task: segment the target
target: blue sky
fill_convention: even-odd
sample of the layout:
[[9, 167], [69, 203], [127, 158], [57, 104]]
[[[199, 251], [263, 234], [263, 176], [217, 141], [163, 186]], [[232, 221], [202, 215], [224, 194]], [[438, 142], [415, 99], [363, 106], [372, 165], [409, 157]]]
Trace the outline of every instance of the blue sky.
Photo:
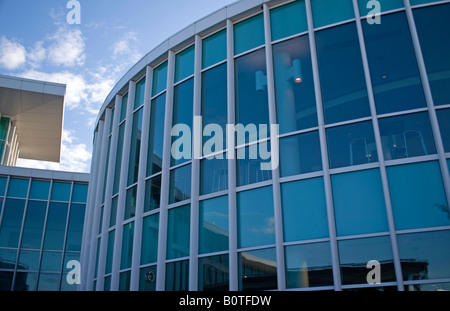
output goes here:
[[98, 111], [109, 92], [124, 73], [142, 57], [166, 39], [199, 19], [235, 1], [236, 0], [167, 0], [163, 1], [143, 0], [78, 0], [81, 6], [81, 24], [69, 25], [66, 18], [71, 10], [66, 7], [69, 0], [0, 0], [0, 74], [10, 75], [67, 84], [61, 162], [57, 163], [18, 160], [18, 166], [89, 173], [94, 125]]

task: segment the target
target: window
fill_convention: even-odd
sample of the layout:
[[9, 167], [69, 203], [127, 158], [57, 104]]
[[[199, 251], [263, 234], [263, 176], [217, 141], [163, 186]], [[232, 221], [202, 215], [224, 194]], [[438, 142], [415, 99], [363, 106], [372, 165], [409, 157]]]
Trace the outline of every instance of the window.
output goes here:
[[29, 197], [30, 199], [47, 200], [48, 200], [49, 196], [50, 182], [48, 181], [36, 180], [32, 180], [30, 192]]
[[443, 143], [445, 152], [450, 152], [450, 109], [444, 109], [442, 110], [438, 110], [436, 111], [441, 134], [442, 142]]
[[72, 202], [85, 203], [86, 203], [87, 197], [88, 188], [88, 184], [79, 184], [75, 183], [73, 187], [72, 200]]
[[28, 249], [40, 249], [42, 241], [44, 225], [47, 207], [47, 202], [43, 201], [39, 201], [29, 200], [28, 202], [24, 225], [21, 244], [21, 248]]
[[10, 178], [8, 189], [8, 193], [7, 195], [8, 197], [21, 198], [27, 198], [29, 180], [27, 179]]
[[199, 253], [202, 254], [228, 250], [228, 239], [229, 235], [228, 218], [228, 196], [223, 196], [207, 200], [201, 201], [199, 205], [199, 223], [200, 227], [199, 234]]
[[331, 253], [330, 243], [326, 242], [324, 243], [318, 243], [298, 245], [288, 246], [285, 248], [286, 274], [286, 284], [287, 288], [305, 288], [321, 286], [333, 286], [333, 279]]
[[229, 256], [226, 254], [220, 255], [199, 258], [199, 278], [198, 291], [228, 291], [229, 287]]
[[185, 206], [174, 208], [169, 210], [168, 215], [168, 224], [167, 247], [167, 259], [171, 259], [189, 256], [190, 232], [190, 205], [183, 205]]
[[[450, 67], [450, 58], [447, 56], [450, 55], [450, 36], [448, 30], [450, 27], [450, 22], [448, 18], [450, 15], [450, 4], [442, 4], [413, 10], [414, 18], [427, 71], [434, 102], [435, 105], [441, 105], [450, 104], [450, 78], [448, 74]], [[431, 2], [422, 0], [415, 0], [410, 4], [419, 4], [423, 2]]]
[[214, 157], [210, 158], [202, 159], [200, 162], [200, 195], [203, 195], [224, 190], [228, 189], [228, 161], [225, 154], [222, 159]]
[[170, 175], [169, 202], [170, 204], [190, 199], [191, 195], [191, 164], [185, 165], [181, 167], [171, 170]]
[[239, 291], [250, 290], [266, 290], [277, 289], [277, 265], [275, 248], [271, 248], [267, 249], [257, 250], [238, 253], [239, 277]]
[[[358, 4], [359, 10], [361, 16], [364, 16], [375, 13], [374, 9], [380, 9], [380, 12], [384, 12], [400, 8], [404, 7], [403, 6], [403, 1], [401, 0], [377, 0], [379, 3], [379, 7], [378, 7], [374, 4], [369, 5], [368, 0], [358, 0]], [[383, 19], [384, 17], [385, 16], [380, 17]]]
[[66, 203], [50, 202], [49, 206], [47, 219], [45, 233], [44, 250], [63, 250], [64, 238], [65, 232], [67, 219], [68, 209], [68, 204]]
[[323, 177], [291, 182], [281, 184], [281, 198], [283, 219], [284, 241], [287, 242], [324, 238], [329, 236], [328, 227], [326, 203]]
[[131, 267], [132, 256], [133, 248], [134, 226], [134, 222], [131, 222], [123, 226], [123, 237], [122, 241], [121, 258], [121, 269], [126, 269]]
[[127, 190], [126, 201], [124, 215], [124, 220], [126, 220], [135, 216], [137, 200], [137, 186], [135, 186]]
[[204, 39], [202, 43], [202, 68], [206, 68], [226, 59], [227, 57], [227, 34], [225, 29], [218, 32]]
[[144, 212], [147, 212], [151, 210], [158, 209], [160, 206], [161, 184], [161, 175], [152, 178], [146, 181], [146, 188], [144, 208]]
[[157, 261], [158, 239], [159, 231], [159, 214], [155, 214], [144, 218], [143, 223], [142, 239], [141, 254], [141, 265], [151, 263]]
[[154, 96], [166, 89], [167, 83], [167, 71], [168, 65], [167, 60], [153, 70], [153, 75], [152, 96]]
[[[317, 52], [325, 120], [326, 124], [355, 119], [370, 116], [370, 110], [364, 72], [362, 62], [361, 52], [355, 23], [349, 23], [340, 26], [318, 31], [316, 37]], [[327, 4], [326, 12], [333, 12], [328, 5], [332, 3], [336, 6], [343, 1], [320, 1]], [[337, 8], [338, 12], [342, 8]]]
[[264, 30], [264, 25], [263, 14], [259, 14], [238, 23], [234, 25], [234, 44], [235, 56], [242, 53], [253, 48], [263, 45], [265, 43]]
[[165, 291], [189, 291], [189, 260], [182, 260], [184, 261], [172, 262], [166, 264], [166, 270]]
[[237, 207], [238, 241], [238, 247], [241, 248], [266, 245], [275, 243], [275, 229], [273, 203], [273, 198], [272, 187], [270, 186], [237, 193]]
[[308, 30], [307, 20], [305, 6], [305, 0], [295, 1], [291, 3], [275, 8], [271, 10], [271, 33], [273, 41], [303, 32]]
[[323, 0], [312, 0], [311, 2], [313, 18], [314, 22], [314, 27], [319, 27], [335, 23], [354, 18], [354, 14], [352, 2], [351, 0], [335, 0], [331, 1]]
[[317, 126], [317, 119], [315, 93], [309, 44], [309, 37], [307, 35], [279, 43], [273, 46], [275, 81], [276, 100], [277, 106], [277, 115], [280, 128], [280, 134], [309, 128]]
[[145, 88], [146, 83], [146, 79], [145, 77], [140, 80], [140, 81], [136, 83], [135, 97], [134, 104], [134, 109], [136, 109], [144, 104]]
[[138, 178], [139, 166], [140, 151], [142, 131], [143, 111], [143, 107], [134, 113], [133, 120], [131, 142], [129, 163], [128, 180], [128, 185], [136, 183]]
[[149, 266], [151, 267], [142, 268], [140, 271], [139, 286], [139, 290], [142, 291], [156, 291], [156, 270], [157, 270], [156, 266]]
[[280, 173], [281, 177], [297, 175], [322, 170], [322, 166], [320, 144], [318, 131], [314, 131], [306, 133], [282, 138], [279, 140], [280, 152]]
[[376, 24], [362, 23], [367, 50], [368, 59], [374, 92], [376, 106], [378, 114], [388, 113], [417, 108], [426, 107], [425, 97], [424, 96], [415, 54], [405, 13], [401, 12], [393, 14], [383, 15], [381, 24]]
[[336, 168], [371, 163], [377, 162], [378, 160], [376, 146], [373, 129], [372, 122], [368, 121], [326, 129], [329, 156], [330, 168]]
[[334, 206], [337, 234], [339, 236], [384, 232], [389, 230], [387, 220], [383, 192], [380, 173], [378, 169], [374, 170], [368, 170], [342, 174], [332, 175], [332, 182]]
[[433, 227], [450, 225], [450, 221], [446, 197], [441, 174], [438, 162], [432, 161], [398, 166], [388, 167], [387, 172], [391, 198], [395, 224], [397, 230], [411, 229]]
[[390, 160], [428, 155], [437, 153], [436, 152], [433, 135], [429, 118], [426, 112], [418, 113], [394, 117], [379, 119], [380, 132], [382, 141], [384, 156], [386, 160]]
[[71, 189], [71, 183], [59, 182], [54, 182], [52, 186], [52, 190], [51, 199], [53, 201], [59, 201], [66, 202], [70, 201]]
[[124, 133], [125, 127], [125, 123], [122, 123], [119, 127], [118, 143], [117, 148], [117, 153], [115, 167], [114, 175], [113, 194], [114, 194], [118, 193], [119, 189], [120, 178], [121, 172], [122, 157], [123, 151]]
[[7, 199], [5, 203], [0, 230], [0, 247], [8, 247], [17, 248], [18, 246], [21, 228], [24, 214], [25, 204], [25, 200], [15, 199]]
[[121, 123], [126, 118], [128, 102], [128, 90], [127, 93], [124, 94], [122, 98], [121, 108], [120, 121]]
[[81, 251], [81, 246], [83, 229], [85, 212], [86, 204], [71, 204], [67, 235], [66, 242], [66, 251]]
[[262, 182], [268, 180], [272, 179], [272, 170], [263, 170], [261, 166], [262, 164], [269, 163], [270, 159], [266, 160], [263, 160], [260, 151], [261, 149], [268, 152], [267, 148], [269, 147], [270, 141], [263, 144], [261, 143], [257, 145], [252, 145], [248, 147], [237, 149], [237, 158], [236, 162], [237, 172], [237, 186], [242, 186], [254, 183]]
[[194, 69], [195, 47], [194, 45], [178, 53], [175, 58], [175, 83], [178, 82], [191, 75], [194, 74]]
[[159, 173], [162, 169], [163, 145], [164, 130], [165, 118], [165, 114], [166, 96], [167, 95], [163, 94], [152, 100], [151, 105], [150, 125], [149, 134], [148, 152], [147, 165], [147, 176], [150, 176], [154, 174]]

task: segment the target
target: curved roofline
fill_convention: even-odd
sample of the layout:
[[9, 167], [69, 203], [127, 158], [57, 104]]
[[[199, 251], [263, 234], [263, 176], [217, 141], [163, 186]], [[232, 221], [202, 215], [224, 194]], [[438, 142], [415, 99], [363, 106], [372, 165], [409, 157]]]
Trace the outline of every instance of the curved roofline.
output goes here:
[[237, 21], [242, 18], [257, 12], [262, 11], [262, 5], [266, 3], [273, 5], [280, 3], [287, 3], [294, 0], [239, 0], [212, 13], [200, 19], [176, 33], [160, 44], [139, 60], [136, 64], [132, 66], [116, 84], [108, 95], [99, 111], [95, 125], [96, 129], [106, 109], [113, 102], [115, 95], [126, 89], [130, 80], [134, 80], [141, 77], [144, 73], [147, 66], [155, 66], [165, 59], [168, 51], [172, 50], [176, 52], [193, 43], [196, 35], [204, 36], [226, 26], [226, 21], [229, 19], [233, 21]]

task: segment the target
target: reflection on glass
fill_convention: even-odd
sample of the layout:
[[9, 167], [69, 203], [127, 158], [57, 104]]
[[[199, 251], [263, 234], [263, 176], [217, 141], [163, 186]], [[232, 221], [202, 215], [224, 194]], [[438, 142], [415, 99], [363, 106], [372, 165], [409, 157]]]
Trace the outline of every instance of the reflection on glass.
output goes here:
[[378, 237], [338, 241], [339, 255], [341, 270], [342, 282], [344, 285], [349, 284], [367, 284], [367, 276], [370, 271], [367, 267], [368, 262], [374, 260], [378, 261], [382, 272], [380, 276], [381, 278], [381, 282], [389, 282], [396, 281], [391, 244], [389, 236], [381, 236], [383, 237]]
[[[401, 0], [376, 0], [379, 2], [379, 6], [380, 12], [384, 12], [396, 9], [404, 7], [403, 6], [403, 1]], [[368, 5], [368, 0], [358, 0], [358, 4], [359, 10], [361, 16], [364, 16], [375, 13], [371, 11], [373, 11], [375, 7], [375, 5]]]
[[156, 291], [156, 270], [157, 270], [156, 266], [152, 266], [140, 269], [139, 286], [139, 291]]
[[50, 183], [49, 181], [37, 180], [32, 180], [29, 197], [31, 199], [44, 200], [48, 200], [49, 195]]
[[[317, 53], [324, 109], [324, 115], [326, 124], [355, 119], [370, 116], [370, 110], [366, 85], [357, 31], [355, 23], [350, 23], [317, 32], [316, 35]], [[326, 8], [326, 12], [332, 12], [328, 6], [329, 1], [321, 1], [327, 4]], [[331, 1], [336, 4], [342, 1]]]
[[427, 284], [422, 284], [406, 285], [405, 287], [405, 291], [450, 291], [450, 283], [435, 283], [429, 284], [431, 283], [425, 283]]
[[194, 74], [194, 67], [195, 47], [194, 45], [178, 53], [175, 58], [175, 83], [193, 74]]
[[283, 213], [284, 240], [287, 242], [323, 238], [329, 236], [324, 185], [323, 177], [311, 179], [302, 180], [281, 184], [281, 198]]
[[115, 230], [108, 232], [108, 243], [107, 252], [106, 263], [105, 274], [108, 274], [112, 272], [112, 264], [114, 247], [115, 231]]
[[336, 168], [364, 164], [373, 163], [378, 161], [377, 152], [373, 129], [372, 122], [368, 121], [342, 126], [330, 128], [326, 130], [329, 153], [330, 168]]
[[21, 198], [26, 198], [27, 196], [29, 180], [25, 179], [11, 178], [9, 182], [8, 191], [8, 197]]
[[130, 291], [131, 272], [132, 271], [128, 271], [120, 273], [119, 280], [119, 291]]
[[278, 40], [282, 38], [288, 37], [308, 30], [305, 6], [305, 0], [300, 1], [295, 1], [291, 3], [272, 9], [270, 13], [271, 15], [271, 29], [272, 41]]
[[238, 257], [239, 279], [239, 291], [250, 290], [268, 290], [277, 289], [277, 265], [275, 248], [243, 252], [239, 253]]
[[191, 164], [188, 164], [170, 171], [170, 177], [169, 200], [169, 204], [170, 204], [190, 199], [191, 195]]
[[200, 161], [200, 195], [203, 195], [224, 190], [228, 189], [228, 161], [224, 153], [222, 160], [215, 157], [209, 158], [204, 159]]
[[286, 272], [286, 284], [287, 288], [303, 288], [323, 286], [333, 286], [333, 278], [331, 252], [329, 242], [324, 243], [319, 243], [299, 245], [288, 246], [285, 248]]
[[23, 217], [25, 206], [25, 200], [15, 199], [7, 199], [5, 203], [0, 230], [0, 247], [8, 247], [17, 248], [18, 246], [19, 240]]
[[87, 200], [88, 184], [79, 184], [75, 183], [73, 187], [72, 199], [71, 197], [72, 202], [82, 203], [86, 203]]
[[378, 169], [341, 174], [332, 175], [332, 182], [336, 227], [338, 236], [352, 235], [369, 233], [384, 232], [389, 230], [388, 226], [380, 173]]
[[121, 110], [120, 121], [121, 123], [124, 119], [125, 121], [126, 116], [128, 101], [128, 90], [122, 97]]
[[4, 196], [5, 194], [5, 190], [7, 181], [7, 177], [0, 177], [0, 196]]
[[312, 0], [311, 3], [314, 23], [314, 27], [319, 27], [335, 23], [354, 18], [354, 14], [352, 2], [351, 0], [335, 0], [331, 1], [323, 0]]
[[50, 273], [40, 273], [39, 276], [38, 291], [59, 291], [60, 285], [60, 274]]
[[406, 16], [404, 12], [394, 14], [384, 15], [380, 24], [376, 24], [362, 23], [364, 33], [371, 76], [371, 80], [373, 84], [376, 107], [378, 114], [388, 113], [411, 109], [421, 108], [426, 106], [425, 98], [423, 92], [416, 59]]
[[441, 134], [442, 142], [443, 143], [445, 152], [450, 152], [450, 109], [441, 109], [443, 110], [438, 110], [436, 111]]
[[266, 143], [260, 143], [256, 145], [252, 145], [248, 147], [238, 149], [237, 152], [236, 169], [237, 167], [237, 186], [242, 186], [254, 183], [261, 182], [272, 179], [272, 170], [263, 170], [260, 166], [264, 163], [269, 163], [270, 159], [262, 159], [261, 154], [261, 150], [269, 152], [270, 150], [270, 142]]
[[48, 271], [57, 272], [61, 271], [62, 267], [62, 253], [60, 252], [43, 252], [42, 257], [41, 267], [41, 271]]
[[165, 113], [166, 95], [162, 94], [151, 102], [150, 128], [149, 131], [148, 156], [147, 161], [147, 176], [150, 176], [159, 172], [162, 170], [163, 142], [164, 130]]
[[263, 14], [259, 14], [238, 23], [234, 25], [234, 47], [235, 55], [239, 54], [256, 47], [263, 45], [265, 41], [264, 32], [264, 25]]
[[450, 256], [450, 248], [448, 246], [450, 242], [450, 231], [435, 231], [431, 232], [407, 234], [397, 235], [399, 252], [402, 268], [403, 278], [405, 281], [450, 278], [450, 267], [448, 264]]
[[168, 217], [168, 223], [167, 246], [167, 259], [172, 259], [182, 257], [189, 256], [190, 230], [190, 205], [185, 205], [185, 206], [174, 208], [169, 210]]
[[318, 131], [315, 131], [279, 139], [280, 153], [280, 173], [281, 177], [285, 177], [313, 172], [322, 170], [322, 166], [320, 144], [319, 135]]
[[159, 214], [155, 214], [144, 218], [143, 223], [142, 239], [141, 254], [141, 264], [145, 264], [149, 263], [156, 262], [157, 258], [158, 241], [159, 219]]
[[32, 249], [40, 249], [42, 240], [43, 232], [45, 217], [47, 206], [47, 202], [43, 201], [37, 201], [29, 200], [28, 203], [23, 231], [21, 244], [21, 248]]
[[118, 143], [117, 147], [116, 160], [114, 174], [113, 194], [114, 194], [118, 193], [119, 189], [120, 178], [121, 172], [121, 166], [123, 150], [124, 135], [125, 127], [125, 123], [122, 123], [119, 127]]
[[199, 278], [198, 291], [227, 291], [229, 288], [229, 259], [228, 254], [223, 254], [225, 255], [221, 255], [199, 258]]
[[158, 209], [160, 206], [161, 183], [161, 175], [152, 178], [146, 181], [146, 191], [145, 195], [144, 212], [147, 212], [151, 210]]
[[167, 83], [167, 68], [168, 64], [166, 60], [165, 62], [160, 65], [156, 68], [154, 69], [153, 74], [152, 96], [154, 96], [166, 89]]
[[108, 227], [112, 227], [116, 225], [117, 211], [118, 200], [118, 196], [117, 196], [112, 199], [111, 207], [110, 222], [110, 226]]
[[317, 119], [315, 95], [308, 35], [296, 38], [274, 45], [273, 49], [275, 78], [275, 86], [277, 106], [277, 112], [280, 134], [317, 126]]
[[36, 271], [39, 270], [39, 265], [40, 251], [21, 250], [19, 256], [19, 258], [17, 268], [19, 270], [32, 270]]
[[70, 200], [71, 188], [72, 187], [71, 183], [61, 182], [54, 182], [52, 185], [52, 189], [51, 200], [54, 201], [58, 201], [67, 202]]
[[139, 167], [139, 161], [141, 141], [142, 128], [143, 114], [143, 107], [134, 114], [133, 119], [132, 134], [131, 138], [130, 155], [129, 161], [128, 182], [128, 186], [137, 182]]
[[390, 160], [405, 158], [435, 154], [436, 152], [433, 135], [429, 118], [426, 112], [387, 118], [384, 118], [379, 120], [380, 131], [385, 159]]
[[70, 209], [70, 213], [67, 233], [66, 244], [66, 251], [81, 251], [81, 245], [83, 229], [86, 204], [72, 204]]
[[[448, 17], [450, 14], [450, 3], [413, 10], [414, 18], [427, 71], [431, 90], [432, 91], [433, 99], [435, 105], [441, 105], [450, 104], [450, 58], [447, 56], [450, 55], [450, 36], [448, 30], [450, 27], [450, 21]], [[415, 3], [420, 1], [411, 1]]]
[[124, 214], [124, 220], [126, 220], [135, 216], [136, 207], [137, 193], [137, 186], [132, 187], [132, 188], [127, 190], [126, 202]]
[[206, 68], [226, 59], [227, 55], [227, 44], [226, 29], [218, 32], [202, 40], [202, 51], [203, 49], [202, 56], [203, 60], [202, 61], [202, 68]]
[[166, 270], [165, 291], [188, 291], [189, 287], [189, 260], [182, 260], [184, 261], [172, 262], [166, 264]]
[[0, 247], [0, 258], [2, 259], [0, 262], [0, 269], [14, 269], [15, 263], [16, 262], [17, 250], [15, 249], [1, 249]]
[[125, 225], [124, 224], [123, 231], [122, 247], [121, 254], [121, 269], [126, 269], [131, 267], [132, 256], [133, 248], [134, 226], [134, 222], [132, 222]]
[[38, 273], [28, 272], [17, 272], [16, 274], [14, 287], [14, 291], [36, 291]]
[[228, 250], [228, 244], [229, 231], [228, 224], [228, 196], [223, 196], [217, 198], [201, 201], [199, 205], [199, 223], [200, 227], [199, 234], [199, 254]]
[[[267, 125], [267, 133], [258, 132], [259, 136], [270, 137], [269, 132], [269, 123], [268, 101], [266, 69], [265, 50], [260, 49], [249, 54], [240, 57], [235, 60], [235, 64], [236, 104], [236, 124], [241, 124], [245, 127], [252, 125], [257, 127], [261, 124]], [[248, 143], [252, 136], [246, 133]]]
[[443, 226], [450, 225], [450, 218], [441, 174], [438, 162], [432, 161], [405, 165], [388, 167], [387, 172], [391, 198], [396, 230]]
[[136, 83], [135, 96], [134, 105], [134, 109], [136, 109], [144, 104], [145, 87], [146, 77], [145, 77], [140, 80], [140, 81]]
[[266, 245], [275, 243], [275, 235], [273, 201], [272, 187], [270, 186], [237, 193], [238, 242], [238, 247], [241, 248]]

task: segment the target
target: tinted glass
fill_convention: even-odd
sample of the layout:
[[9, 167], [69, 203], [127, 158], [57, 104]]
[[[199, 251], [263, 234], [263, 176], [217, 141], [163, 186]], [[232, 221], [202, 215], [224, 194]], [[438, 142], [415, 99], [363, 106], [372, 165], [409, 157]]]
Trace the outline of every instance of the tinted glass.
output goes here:
[[199, 205], [199, 223], [200, 227], [199, 234], [199, 253], [207, 253], [227, 250], [228, 248], [229, 227], [228, 226], [228, 196], [223, 196], [217, 198], [201, 201]]
[[177, 54], [175, 58], [175, 82], [177, 82], [193, 74], [194, 74], [194, 67], [195, 47], [193, 46], [190, 47]]
[[136, 207], [137, 193], [137, 186], [135, 186], [127, 190], [127, 193], [124, 218], [126, 220], [135, 216]]
[[185, 205], [185, 206], [174, 208], [169, 210], [168, 221], [167, 249], [167, 259], [170, 259], [182, 257], [189, 256], [190, 218], [190, 205]]
[[200, 195], [202, 195], [220, 191], [228, 189], [228, 160], [226, 159], [226, 155], [222, 155], [222, 159], [216, 157], [204, 159], [200, 161]]
[[161, 92], [166, 89], [167, 83], [167, 61], [166, 61], [160, 65], [156, 68], [154, 69], [153, 76], [152, 96], [153, 96], [160, 93]]
[[33, 180], [32, 180], [30, 192], [29, 197], [30, 199], [47, 200], [48, 200], [49, 196], [50, 183], [49, 181]]
[[52, 190], [51, 199], [53, 201], [60, 201], [67, 202], [70, 200], [71, 188], [71, 183], [58, 182], [54, 182], [52, 186]]
[[35, 270], [35, 271], [39, 270], [39, 265], [40, 251], [21, 250], [19, 256], [19, 260], [17, 265], [17, 269], [20, 270]]
[[202, 55], [202, 67], [205, 68], [210, 66], [221, 61], [225, 60], [227, 56], [227, 44], [226, 29], [218, 32], [204, 39], [203, 38], [202, 47], [203, 50]]
[[147, 177], [157, 173], [161, 171], [162, 167], [163, 145], [165, 114], [166, 95], [164, 94], [151, 101], [151, 114], [150, 119], [149, 140], [148, 147], [147, 170]]
[[264, 144], [253, 145], [249, 147], [241, 148], [237, 150], [237, 161], [236, 165], [237, 169], [237, 186], [242, 186], [250, 184], [264, 181], [272, 179], [272, 170], [263, 170], [261, 165], [264, 163], [268, 163], [270, 160], [263, 160], [260, 154], [260, 148], [268, 147], [270, 143], [268, 143], [263, 145]]
[[72, 202], [82, 203], [86, 203], [87, 200], [88, 184], [77, 184], [75, 183], [73, 187], [72, 200]]
[[271, 10], [271, 33], [273, 41], [299, 33], [306, 31], [308, 30], [305, 6], [305, 1], [304, 0], [300, 1], [296, 1]]
[[148, 212], [148, 211], [156, 209], [160, 207], [161, 182], [161, 175], [159, 175], [155, 177], [150, 179], [151, 180], [146, 181], [146, 190], [145, 199], [144, 212]]
[[[381, 12], [383, 12], [400, 8], [404, 7], [403, 6], [403, 1], [401, 0], [377, 0], [378, 4], [379, 2], [379, 6], [374, 2], [370, 2], [367, 0], [358, 0], [358, 4], [359, 10], [361, 16], [372, 15], [376, 13], [378, 8]], [[380, 18], [383, 20], [384, 16]]]
[[125, 120], [127, 111], [128, 99], [128, 92], [125, 94], [124, 94], [122, 98], [121, 109], [120, 121], [121, 121]]
[[82, 236], [83, 230], [85, 211], [86, 206], [83, 204], [72, 204], [70, 208], [70, 214], [69, 219], [67, 236], [66, 243], [66, 251], [81, 251]]
[[67, 219], [68, 208], [68, 204], [64, 203], [59, 203], [51, 202], [49, 206], [45, 233], [44, 250], [62, 250], [63, 248], [64, 238]]
[[144, 218], [143, 223], [142, 239], [141, 256], [141, 264], [145, 264], [149, 263], [156, 262], [157, 258], [158, 241], [159, 219], [159, 214], [155, 214]]
[[122, 248], [121, 253], [121, 269], [126, 269], [131, 267], [132, 254], [133, 250], [134, 225], [134, 222], [124, 225], [123, 230]]
[[140, 271], [139, 286], [139, 290], [142, 291], [156, 291], [156, 270], [157, 270], [156, 266], [149, 266], [151, 267], [142, 268]]
[[47, 202], [39, 201], [35, 201], [29, 200], [26, 213], [24, 226], [21, 245], [21, 248], [32, 249], [40, 249], [42, 240], [44, 224], [47, 206]]
[[248, 290], [266, 290], [277, 289], [277, 265], [275, 247], [267, 249], [243, 252], [238, 254], [239, 274], [239, 291]]
[[136, 182], [137, 182], [139, 167], [139, 162], [142, 130], [143, 112], [143, 108], [142, 108], [134, 114], [133, 118], [133, 122], [130, 152], [129, 164], [128, 179], [128, 186]]
[[327, 25], [354, 18], [354, 14], [352, 2], [351, 0], [335, 0], [331, 1], [323, 0], [312, 0], [311, 3], [314, 23], [314, 27], [319, 27]]
[[229, 273], [228, 269], [229, 265], [229, 258], [227, 254], [225, 255], [221, 255], [199, 258], [199, 278], [198, 291], [228, 291], [229, 287]]
[[119, 130], [118, 141], [116, 159], [114, 175], [113, 193], [115, 194], [118, 193], [120, 180], [121, 171], [121, 167], [123, 150], [124, 132], [125, 128], [125, 123], [124, 123], [119, 126]]
[[146, 79], [145, 77], [140, 80], [140, 81], [136, 83], [135, 98], [134, 105], [134, 109], [135, 109], [143, 105], [144, 103], [145, 89]]
[[17, 248], [18, 246], [21, 228], [24, 214], [25, 204], [25, 200], [15, 199], [7, 199], [5, 203], [0, 230], [0, 247], [8, 247]]
[[115, 230], [108, 232], [108, 243], [107, 252], [106, 263], [105, 272], [106, 274], [111, 273], [112, 269], [112, 264], [114, 247], [115, 231]]
[[188, 291], [189, 287], [189, 263], [188, 259], [183, 261], [173, 262], [166, 264], [166, 270], [165, 291]]
[[27, 179], [23, 179], [11, 178], [9, 182], [8, 191], [8, 197], [23, 198], [27, 198], [29, 180]]
[[438, 110], [436, 111], [438, 119], [442, 141], [444, 148], [445, 152], [450, 152], [450, 109], [444, 109], [442, 110]]
[[255, 16], [247, 19], [234, 25], [234, 49], [236, 55], [242, 53], [246, 51], [264, 44], [265, 40], [264, 35], [264, 23], [262, 13]]
[[169, 200], [169, 204], [179, 202], [185, 200], [190, 199], [191, 195], [191, 165], [189, 164], [175, 169], [170, 171], [170, 177]]

